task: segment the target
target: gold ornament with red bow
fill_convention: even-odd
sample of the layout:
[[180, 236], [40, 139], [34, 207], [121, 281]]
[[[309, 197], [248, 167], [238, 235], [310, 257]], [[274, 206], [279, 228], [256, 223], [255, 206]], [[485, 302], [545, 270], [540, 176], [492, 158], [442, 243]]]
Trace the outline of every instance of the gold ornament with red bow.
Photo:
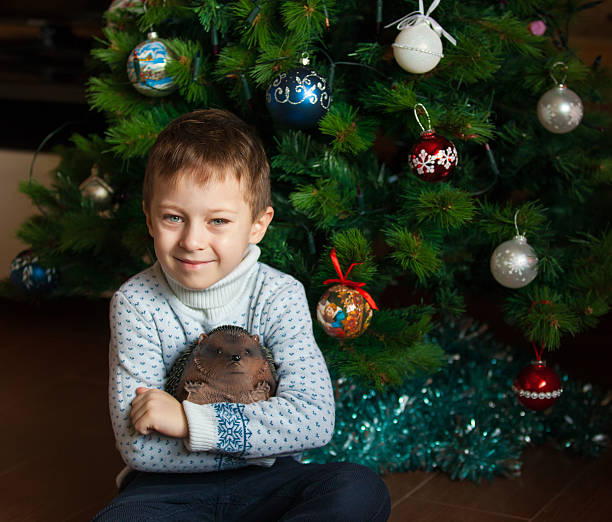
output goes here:
[[348, 275], [353, 267], [362, 263], [352, 263], [344, 275], [341, 269], [335, 250], [331, 250], [331, 260], [340, 278], [325, 280], [324, 285], [338, 283], [328, 289], [320, 299], [317, 305], [317, 319], [327, 334], [333, 337], [348, 339], [358, 337], [369, 327], [373, 313], [371, 309], [378, 310], [377, 306], [370, 294], [362, 288], [366, 283], [347, 280]]

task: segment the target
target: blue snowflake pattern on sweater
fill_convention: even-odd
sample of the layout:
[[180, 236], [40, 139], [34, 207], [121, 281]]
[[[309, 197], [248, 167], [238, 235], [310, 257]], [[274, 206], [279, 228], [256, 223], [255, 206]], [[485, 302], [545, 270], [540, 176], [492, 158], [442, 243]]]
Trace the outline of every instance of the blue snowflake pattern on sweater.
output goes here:
[[252, 432], [247, 428], [246, 421], [244, 414], [245, 404], [223, 403], [217, 403], [213, 405], [217, 418], [218, 437], [217, 448], [222, 451], [238, 455], [239, 456], [252, 447], [248, 440], [252, 436]]

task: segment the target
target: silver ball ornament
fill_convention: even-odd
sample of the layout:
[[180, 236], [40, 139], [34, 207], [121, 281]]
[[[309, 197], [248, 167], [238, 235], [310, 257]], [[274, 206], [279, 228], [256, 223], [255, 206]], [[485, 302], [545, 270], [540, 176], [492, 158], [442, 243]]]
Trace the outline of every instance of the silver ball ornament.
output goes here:
[[91, 201], [94, 207], [101, 210], [108, 208], [111, 204], [114, 191], [112, 187], [101, 178], [93, 171], [90, 176], [79, 185], [79, 189], [83, 197]]
[[443, 55], [440, 34], [433, 29], [427, 22], [419, 22], [419, 23], [405, 27], [399, 32], [392, 46], [395, 59], [400, 67], [409, 72], [419, 74], [425, 73], [436, 67]]
[[583, 104], [579, 96], [574, 91], [561, 84], [552, 88], [543, 94], [539, 100], [537, 106], [537, 111], [538, 119], [545, 129], [553, 133], [560, 134], [567, 133], [575, 129], [581, 122], [583, 115]]
[[525, 286], [532, 282], [537, 275], [538, 259], [536, 254], [523, 235], [517, 235], [513, 239], [503, 242], [494, 250], [490, 260], [490, 269], [493, 276], [498, 283], [508, 288], [520, 288]]

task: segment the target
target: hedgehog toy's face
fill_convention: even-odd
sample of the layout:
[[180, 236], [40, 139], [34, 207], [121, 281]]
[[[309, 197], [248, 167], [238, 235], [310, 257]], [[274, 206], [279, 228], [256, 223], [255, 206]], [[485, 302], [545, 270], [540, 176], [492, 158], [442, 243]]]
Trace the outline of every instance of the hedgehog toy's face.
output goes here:
[[258, 335], [246, 336], [225, 335], [222, 331], [209, 336], [202, 334], [199, 339], [193, 363], [204, 372], [214, 375], [215, 381], [233, 382], [243, 379], [248, 382], [257, 375], [265, 361], [265, 357], [260, 348]]

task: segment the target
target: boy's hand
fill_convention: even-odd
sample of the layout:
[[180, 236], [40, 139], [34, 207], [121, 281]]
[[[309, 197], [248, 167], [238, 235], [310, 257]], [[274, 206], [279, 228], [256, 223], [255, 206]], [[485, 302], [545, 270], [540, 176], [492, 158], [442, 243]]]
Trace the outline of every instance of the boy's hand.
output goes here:
[[132, 401], [132, 406], [130, 416], [132, 423], [136, 431], [144, 435], [156, 431], [164, 435], [179, 438], [185, 438], [188, 434], [188, 425], [186, 416], [181, 403], [171, 395], [164, 391], [157, 389], [150, 389], [143, 387], [139, 387], [136, 390], [137, 397]]

